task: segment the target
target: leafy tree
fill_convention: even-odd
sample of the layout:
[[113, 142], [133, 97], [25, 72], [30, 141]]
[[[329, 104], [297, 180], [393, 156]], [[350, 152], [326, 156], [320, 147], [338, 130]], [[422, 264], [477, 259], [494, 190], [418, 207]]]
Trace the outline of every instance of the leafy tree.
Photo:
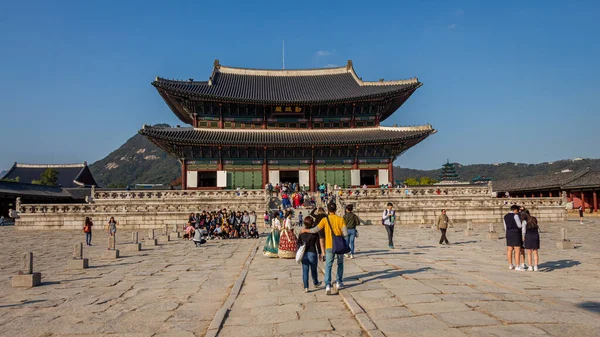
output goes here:
[[415, 186], [419, 185], [419, 181], [415, 178], [408, 178], [403, 182], [407, 185], [410, 186]]
[[40, 175], [40, 179], [38, 180], [34, 180], [33, 179], [32, 184], [34, 184], [49, 186], [57, 186], [58, 182], [58, 178], [59, 172], [56, 170], [52, 168], [48, 168]]
[[420, 178], [419, 183], [421, 185], [432, 185], [437, 182], [436, 180], [426, 176]]

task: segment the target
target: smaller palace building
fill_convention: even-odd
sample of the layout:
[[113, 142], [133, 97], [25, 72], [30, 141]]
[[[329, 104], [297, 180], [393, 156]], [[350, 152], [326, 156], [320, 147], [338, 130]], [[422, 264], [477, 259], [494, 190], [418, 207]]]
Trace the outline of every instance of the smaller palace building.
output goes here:
[[436, 132], [430, 125], [411, 127], [381, 126], [382, 122], [392, 115], [422, 84], [416, 78], [405, 80], [367, 82], [356, 75], [351, 60], [346, 66], [333, 68], [294, 70], [269, 70], [227, 67], [215, 60], [211, 77], [206, 81], [157, 79], [152, 84], [176, 116], [191, 127], [144, 127], [138, 132], [147, 137], [155, 144], [182, 162], [182, 189], [246, 188], [251, 189], [263, 188], [266, 183], [294, 182], [314, 192], [317, 183], [336, 184], [343, 187], [362, 185], [376, 186], [393, 181], [392, 163], [401, 154]]

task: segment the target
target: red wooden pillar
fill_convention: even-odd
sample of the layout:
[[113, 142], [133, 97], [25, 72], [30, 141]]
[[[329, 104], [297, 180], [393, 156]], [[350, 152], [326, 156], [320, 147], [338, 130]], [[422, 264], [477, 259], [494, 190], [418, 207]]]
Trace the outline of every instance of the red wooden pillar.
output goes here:
[[309, 188], [310, 192], [315, 192], [316, 190], [316, 172], [315, 167], [314, 160], [311, 160], [311, 162], [309, 166], [309, 184], [310, 184]]
[[262, 179], [263, 187], [267, 184], [269, 183], [268, 172], [268, 165], [266, 160], [264, 160], [262, 166]]
[[540, 192], [540, 197], [543, 197], [543, 192]]
[[581, 201], [582, 209], [584, 212], [586, 208], [585, 205], [585, 196], [584, 191], [581, 191]]
[[393, 163], [391, 158], [388, 164], [388, 182], [390, 182], [394, 187], [393, 174]]
[[193, 126], [194, 128], [198, 127], [197, 118], [197, 113], [193, 113]]
[[186, 190], [187, 188], [187, 166], [184, 158], [181, 162], [182, 164], [182, 174], [181, 178], [182, 186], [182, 190]]
[[354, 170], [358, 169], [358, 154], [359, 146], [357, 145], [356, 144], [355, 153], [353, 164], [353, 168]]
[[596, 190], [593, 190], [593, 206], [594, 212], [598, 212], [598, 205], [597, 194]]

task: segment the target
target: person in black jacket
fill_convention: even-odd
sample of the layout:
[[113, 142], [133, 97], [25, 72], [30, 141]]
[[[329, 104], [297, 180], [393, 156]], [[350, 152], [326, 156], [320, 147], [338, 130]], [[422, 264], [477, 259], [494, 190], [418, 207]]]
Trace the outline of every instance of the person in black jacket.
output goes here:
[[[318, 280], [317, 264], [318, 262], [317, 257], [322, 254], [318, 234], [304, 233], [299, 235], [298, 246], [306, 245], [305, 251], [302, 259], [303, 279], [304, 291], [308, 293], [309, 268], [311, 273], [314, 287], [317, 288], [323, 283]], [[314, 221], [312, 217], [307, 217], [303, 220], [305, 229], [310, 229], [314, 227]]]
[[[323, 207], [318, 207], [320, 208], [315, 208], [311, 211], [310, 215], [314, 218], [314, 224], [319, 224], [322, 219], [326, 217], [326, 213]], [[325, 235], [323, 230], [322, 230], [318, 232], [319, 238], [320, 247], [322, 252], [325, 252]], [[324, 258], [324, 254], [320, 254], [319, 259], [325, 262]]]

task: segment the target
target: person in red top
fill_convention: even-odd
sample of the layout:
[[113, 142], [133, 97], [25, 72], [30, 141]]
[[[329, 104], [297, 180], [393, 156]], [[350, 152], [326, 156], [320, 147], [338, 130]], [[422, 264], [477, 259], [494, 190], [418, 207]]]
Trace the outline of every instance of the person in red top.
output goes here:
[[86, 236], [86, 246], [92, 246], [91, 242], [92, 236], [92, 230], [93, 222], [90, 220], [93, 220], [89, 217], [86, 217], [83, 229]]

